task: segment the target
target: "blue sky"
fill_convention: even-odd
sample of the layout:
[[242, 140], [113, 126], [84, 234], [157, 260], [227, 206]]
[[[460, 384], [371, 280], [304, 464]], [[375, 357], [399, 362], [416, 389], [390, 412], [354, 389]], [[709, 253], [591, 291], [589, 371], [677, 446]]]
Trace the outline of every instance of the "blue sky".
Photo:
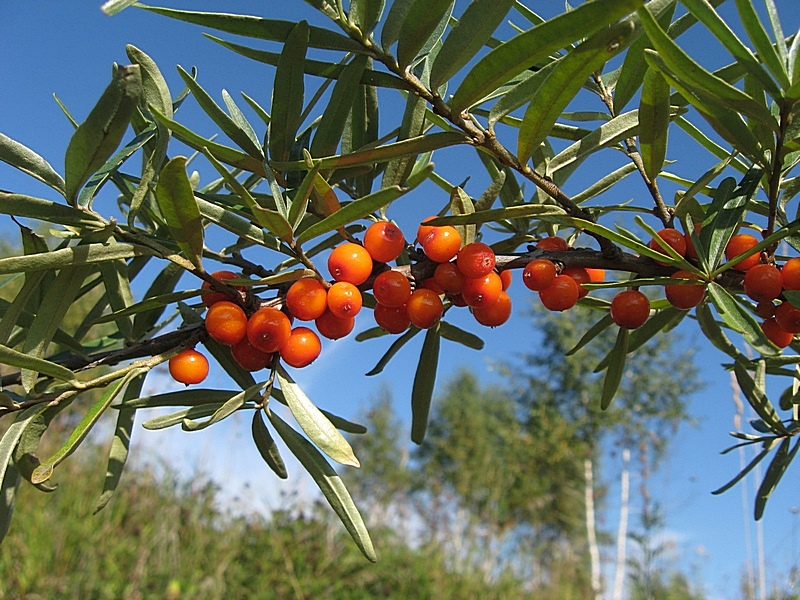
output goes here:
[[[183, 86], [174, 66], [198, 67], [198, 80], [218, 101], [223, 87], [236, 99], [242, 90], [268, 108], [273, 70], [232, 54], [201, 37], [201, 29], [133, 9], [110, 19], [99, 11], [100, 0], [4, 0], [0, 5], [0, 21], [6, 34], [0, 38], [0, 131], [36, 150], [63, 173], [63, 155], [73, 128], [52, 99], [55, 92], [79, 121], [83, 119], [109, 80], [112, 62], [126, 63], [125, 44], [131, 43], [148, 53], [158, 63], [174, 94]], [[673, 442], [671, 454], [651, 482], [651, 492], [666, 509], [666, 536], [676, 544], [676, 556], [690, 575], [705, 583], [710, 598], [735, 598], [745, 562], [756, 554], [756, 527], [751, 518], [755, 482], [748, 478], [744, 512], [741, 486], [717, 497], [709, 492], [728, 480], [740, 467], [736, 454], [721, 456], [718, 452], [732, 443], [734, 405], [728, 376], [718, 365], [726, 359], [703, 341], [699, 333], [685, 327], [689, 342], [697, 346], [708, 388], [689, 400], [698, 427], [681, 429]], [[407, 418], [412, 376], [419, 345], [413, 344], [403, 350], [380, 377], [363, 377], [387, 346], [385, 341], [360, 344], [350, 338], [327, 344], [321, 359], [295, 376], [315, 402], [346, 417], [354, 418], [383, 385], [390, 386], [400, 414]], [[134, 437], [143, 453], [158, 448], [177, 457], [187, 467], [198, 467], [224, 479], [232, 497], [245, 491], [241, 486], [247, 481], [259, 498], [254, 504], [274, 505], [278, 500], [275, 490], [310, 489], [308, 482], [280, 484], [262, 463], [248, 438], [249, 422], [233, 419], [230, 424], [196, 433], [135, 431]], [[466, 365], [486, 383], [497, 379], [496, 363], [515, 359], [536, 339], [534, 329], [522, 309], [532, 296], [516, 281], [512, 289], [516, 316], [512, 322], [495, 330], [481, 330], [462, 314], [455, 323], [482, 335], [487, 346], [479, 353], [451, 343], [444, 345], [439, 382]], [[794, 464], [771, 499], [762, 522], [768, 579], [786, 576], [800, 556], [796, 540], [800, 484]], [[324, 22], [301, 0], [271, 0], [262, 2], [228, 1], [225, 11]], [[454, 183], [474, 175], [466, 190], [475, 197], [487, 183], [471, 153], [459, 151], [435, 157], [438, 169]], [[391, 214], [410, 232], [413, 223], [446, 201], [441, 191], [428, 183], [404, 200], [405, 212]], [[0, 188], [55, 199], [47, 188], [0, 163]], [[205, 134], [215, 133], [214, 126], [189, 98], [179, 113], [179, 119]], [[794, 0], [777, 0], [788, 33], [800, 26], [800, 9]], [[725, 60], [699, 36], [684, 41], [712, 65]], [[611, 483], [609, 502], [614, 503], [618, 463], [610, 457], [600, 474]], [[685, 149], [675, 150], [682, 138], [675, 136], [668, 158], [693, 166], [696, 157]], [[204, 10], [219, 9], [219, 1], [173, 2], [171, 6]], [[615, 511], [611, 509], [599, 525], [613, 532], [616, 528]], [[230, 386], [218, 369], [212, 373], [211, 387]], [[0, 222], [0, 230], [9, 235], [17, 235], [8, 220]], [[559, 10], [563, 2], [545, 2], [542, 11]], [[577, 184], [587, 186], [593, 175], [587, 170]], [[746, 542], [748, 535], [752, 541], [749, 557]], [[370, 326], [362, 320], [357, 331]], [[158, 385], [171, 385], [165, 377]], [[524, 21], [514, 14], [517, 25]]]

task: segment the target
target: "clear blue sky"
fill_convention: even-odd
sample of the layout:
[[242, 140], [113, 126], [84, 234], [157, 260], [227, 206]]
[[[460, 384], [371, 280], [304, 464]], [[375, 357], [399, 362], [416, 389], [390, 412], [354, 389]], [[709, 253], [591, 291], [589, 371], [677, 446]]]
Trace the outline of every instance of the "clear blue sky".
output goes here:
[[[273, 70], [231, 54], [202, 37], [201, 29], [137, 10], [128, 10], [112, 19], [99, 12], [100, 0], [4, 0], [0, 5], [0, 22], [5, 33], [0, 39], [0, 131], [36, 150], [63, 173], [63, 154], [73, 129], [51, 96], [56, 92], [77, 119], [82, 120], [108, 82], [113, 62], [126, 63], [125, 44], [132, 43], [156, 59], [174, 94], [183, 87], [174, 65], [198, 66], [200, 83], [218, 100], [224, 87], [236, 98], [241, 90], [268, 107]], [[751, 507], [755, 489], [751, 478], [745, 494], [748, 505], [743, 515], [741, 486], [717, 498], [709, 492], [728, 480], [739, 468], [737, 455], [719, 456], [719, 451], [732, 443], [733, 407], [729, 378], [718, 365], [727, 359], [706, 345], [699, 334], [686, 327], [688, 339], [698, 346], [708, 387], [689, 402], [699, 427], [680, 431], [673, 442], [672, 453], [651, 482], [651, 493], [666, 509], [666, 537], [676, 543], [676, 555], [689, 574], [706, 583], [706, 593], [715, 598], [736, 598], [747, 555], [745, 527], [749, 527], [754, 556], [756, 533]], [[349, 338], [326, 346], [323, 357], [296, 377], [311, 397], [322, 406], [353, 419], [382, 385], [391, 386], [399, 413], [406, 417], [418, 344], [407, 347], [379, 378], [363, 377], [387, 346], [385, 340], [361, 345]], [[181, 456], [187, 465], [205, 468], [239, 494], [245, 480], [266, 505], [277, 501], [274, 490], [294, 488], [296, 481], [281, 488], [248, 441], [248, 422], [234, 420], [232, 424], [198, 433], [135, 431], [141, 451], [158, 447]], [[482, 335], [487, 345], [480, 354], [446, 342], [440, 368], [440, 382], [466, 364], [487, 383], [497, 377], [492, 364], [515, 359], [536, 337], [523, 309], [530, 296], [516, 280], [512, 293], [518, 317], [502, 328], [481, 331], [466, 317], [455, 322]], [[785, 576], [800, 560], [796, 537], [799, 517], [791, 510], [800, 504], [798, 465], [793, 466], [770, 501], [763, 522], [768, 579]], [[258, 11], [264, 16], [323, 21], [301, 0], [202, 2], [169, 3], [176, 7], [248, 13]], [[485, 185], [478, 161], [464, 152], [452, 157], [443, 153], [435, 158], [439, 170], [455, 183], [476, 174], [466, 191], [478, 196]], [[404, 200], [409, 216], [390, 214], [406, 226], [430, 212], [425, 204], [442, 205], [443, 193], [429, 184]], [[0, 188], [55, 199], [47, 188], [0, 163]], [[179, 113], [180, 120], [209, 135], [216, 131], [189, 98]], [[800, 21], [800, 9], [794, 0], [777, 0], [788, 32], [796, 31]], [[615, 506], [617, 463], [610, 457], [601, 474], [612, 482], [608, 501]], [[705, 47], [705, 40], [689, 35], [686, 41], [708, 61], [723, 60]], [[668, 158], [691, 163], [693, 156], [672, 146]], [[599, 525], [615, 533], [616, 519], [613, 507]], [[217, 387], [230, 385], [220, 373], [214, 372], [211, 384]], [[16, 234], [9, 221], [2, 221], [0, 231]], [[542, 10], [559, 10], [564, 3], [548, 2]], [[587, 171], [581, 184], [587, 185], [592, 175]], [[357, 331], [370, 326], [362, 320]]]

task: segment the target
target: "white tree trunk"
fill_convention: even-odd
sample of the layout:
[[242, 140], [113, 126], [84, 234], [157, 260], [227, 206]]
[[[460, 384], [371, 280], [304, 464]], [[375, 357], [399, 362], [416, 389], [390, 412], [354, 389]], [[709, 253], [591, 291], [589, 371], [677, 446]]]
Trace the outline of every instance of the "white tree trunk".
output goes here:
[[620, 480], [620, 512], [617, 539], [617, 548], [616, 567], [613, 594], [613, 600], [622, 600], [625, 576], [626, 572], [626, 552], [627, 530], [629, 515], [629, 476], [630, 450], [626, 447], [623, 451], [623, 465]]
[[602, 600], [602, 590], [600, 566], [600, 557], [596, 534], [594, 495], [593, 472], [593, 465], [591, 459], [586, 458], [584, 462], [585, 496], [586, 525], [587, 529], [587, 540], [590, 554], [591, 574], [591, 584], [595, 600]]

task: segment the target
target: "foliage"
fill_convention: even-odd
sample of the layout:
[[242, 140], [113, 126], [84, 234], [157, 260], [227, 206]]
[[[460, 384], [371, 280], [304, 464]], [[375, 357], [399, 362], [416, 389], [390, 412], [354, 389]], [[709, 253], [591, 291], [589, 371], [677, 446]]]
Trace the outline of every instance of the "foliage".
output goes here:
[[[275, 66], [271, 106], [243, 95], [251, 119], [226, 91], [221, 106], [191, 71], [179, 70], [185, 88], [175, 94], [149, 55], [128, 45], [129, 65], [115, 65], [111, 82], [69, 140], [62, 174], [22, 143], [0, 135], [0, 159], [41, 181], [58, 201], [0, 191], [0, 212], [54, 226], [53, 240], [23, 234], [23, 254], [0, 259], [0, 274], [18, 276], [24, 283], [2, 308], [0, 360], [15, 371], [3, 377], [0, 410], [11, 421], [0, 443], [0, 532], [6, 532], [20, 481], [48, 491], [50, 478], [106, 412], [118, 417], [99, 509], [116, 490], [126, 461], [135, 411], [166, 406], [178, 411], [144, 422], [148, 429], [179, 425], [187, 431], [208, 427], [239, 411], [253, 412], [253, 440], [276, 475], [286, 474], [274, 437], [280, 438], [310, 474], [367, 559], [377, 558], [365, 523], [329, 460], [356, 467], [360, 462], [339, 430], [362, 433], [364, 428], [318, 409], [276, 357], [265, 376], [245, 372], [205, 330], [199, 296], [203, 282], [240, 303], [250, 313], [263, 306], [280, 305], [288, 284], [307, 275], [326, 281], [322, 265], [328, 249], [360, 232], [370, 220], [396, 218], [422, 182], [434, 182], [443, 192], [427, 204], [435, 226], [455, 224], [466, 242], [479, 238], [491, 242], [499, 270], [519, 268], [541, 256], [567, 266], [602, 267], [615, 277], [593, 287], [653, 289], [652, 317], [636, 331], [611, 326], [607, 300], [593, 294], [579, 302], [596, 319], [578, 343], [583, 349], [604, 348], [599, 332], [615, 330], [614, 344], [598, 367], [603, 383], [587, 402], [619, 413], [620, 424], [635, 423], [636, 406], [612, 402], [634, 357], [647, 352], [645, 342], [686, 320], [729, 356], [741, 390], [759, 416], [751, 432], [735, 433], [741, 443], [761, 445], [763, 452], [721, 492], [769, 456], [755, 505], [756, 519], [799, 449], [795, 341], [785, 355], [765, 336], [742, 289], [742, 260], [757, 254], [763, 262], [781, 262], [800, 247], [794, 198], [800, 141], [796, 117], [800, 99], [800, 37], [785, 38], [772, 0], [766, 0], [767, 25], [749, 0], [737, 0], [730, 27], [707, 1], [660, 0], [595, 0], [545, 19], [520, 2], [475, 0], [458, 13], [453, 1], [316, 0], [308, 3], [329, 19], [324, 26], [276, 19], [135, 5], [139, 9], [222, 33], [208, 38], [260, 65]], [[238, 386], [236, 390], [192, 390], [142, 397], [146, 374], [185, 348], [202, 342]], [[442, 320], [426, 331], [412, 389], [412, 441], [425, 440], [442, 338], [480, 349], [479, 337]], [[475, 165], [488, 173], [486, 190], [470, 194], [438, 172], [431, 157], [462, 150], [476, 149]], [[658, 292], [678, 268], [698, 276], [708, 293], [694, 311], [674, 309]], [[730, 64], [711, 72], [683, 50], [680, 36], [693, 27], [709, 31], [729, 56]], [[40, 455], [39, 440], [57, 414], [74, 412], [74, 429], [52, 456]], [[670, 132], [683, 131], [712, 164], [666, 161]], [[411, 246], [391, 266], [421, 285], [436, 265]], [[202, 136], [180, 120], [180, 108], [191, 97], [225, 137]], [[657, 229], [682, 226], [698, 257], [686, 258], [665, 244], [647, 245]], [[92, 291], [101, 295], [73, 332], [62, 327], [71, 306]], [[763, 238], [744, 255], [724, 257], [728, 241], [740, 230], [751, 230]], [[529, 244], [553, 233], [597, 249], [541, 250]], [[187, 171], [190, 158], [174, 152], [178, 142], [220, 176], [206, 183]], [[242, 293], [216, 280], [206, 269], [211, 261], [239, 270]], [[415, 326], [396, 339], [371, 372], [378, 373], [419, 330]], [[641, 182], [635, 202], [620, 203], [617, 189], [634, 172]], [[591, 185], [573, 192], [574, 173], [591, 169]], [[767, 379], [785, 382], [779, 403], [767, 396]], [[289, 423], [272, 410], [275, 402], [287, 404], [296, 423]], [[89, 390], [100, 390], [89, 406], [74, 400]], [[384, 333], [376, 327], [358, 336], [367, 343]], [[112, 0], [106, 10], [116, 13], [132, 3]], [[399, 96], [404, 111], [380, 111]], [[797, 292], [786, 290], [780, 300], [798, 304]], [[221, 231], [235, 237], [230, 245], [216, 242]], [[498, 25], [511, 16], [519, 33]], [[276, 45], [278, 52], [263, 50], [261, 41]], [[684, 391], [670, 391], [674, 403]]]

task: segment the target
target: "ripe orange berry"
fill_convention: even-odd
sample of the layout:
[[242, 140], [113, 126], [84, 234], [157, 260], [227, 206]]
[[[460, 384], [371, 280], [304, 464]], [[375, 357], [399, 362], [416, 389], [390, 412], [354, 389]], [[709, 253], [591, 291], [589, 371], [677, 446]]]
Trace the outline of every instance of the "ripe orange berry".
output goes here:
[[369, 253], [374, 261], [387, 263], [396, 260], [400, 255], [405, 246], [405, 241], [402, 232], [398, 226], [393, 223], [386, 221], [379, 221], [374, 223], [366, 230], [363, 241], [364, 247]]
[[335, 247], [328, 258], [328, 268], [331, 275], [336, 281], [345, 281], [357, 285], [364, 283], [371, 275], [373, 266], [372, 262], [372, 258], [369, 253], [364, 247], [354, 243], [348, 242]]
[[[204, 304], [208, 307], [212, 306], [216, 302], [225, 300], [229, 302], [232, 298], [223, 292], [212, 290], [210, 284], [204, 281], [201, 287], [201, 297]], [[233, 279], [237, 279], [239, 276], [232, 272], [227, 270], [222, 270], [211, 273], [211, 276], [221, 282]], [[236, 289], [241, 292], [247, 289], [243, 286], [236, 286]]]
[[522, 279], [524, 285], [529, 289], [533, 291], [542, 291], [551, 285], [557, 274], [556, 266], [552, 261], [545, 259], [534, 259], [527, 264], [523, 270]]
[[513, 276], [513, 272], [509, 269], [505, 269], [507, 270], [500, 271], [499, 276], [500, 275], [503, 288], [503, 291], [506, 291], [510, 286], [512, 282]]
[[464, 288], [461, 293], [462, 298], [467, 305], [473, 308], [478, 308], [487, 307], [495, 303], [498, 299], [502, 291], [502, 282], [499, 275], [493, 271], [482, 277], [474, 278], [465, 278]]
[[587, 270], [580, 266], [568, 266], [562, 270], [561, 274], [571, 276], [579, 286], [579, 298], [584, 298], [590, 291], [582, 286], [586, 283], [591, 283], [591, 277]]
[[462, 291], [464, 284], [465, 277], [456, 264], [452, 262], [447, 262], [438, 264], [435, 270], [433, 279], [440, 288], [446, 292], [452, 294], [457, 294]]
[[263, 352], [254, 347], [246, 336], [241, 341], [231, 346], [231, 354], [235, 361], [244, 369], [251, 372], [263, 369], [270, 365], [275, 354]]
[[577, 282], [572, 278], [567, 275], [557, 275], [549, 286], [538, 293], [542, 304], [551, 311], [562, 311], [571, 308], [577, 303], [580, 291]]
[[761, 326], [762, 330], [769, 341], [779, 348], [784, 348], [790, 345], [794, 338], [793, 334], [782, 329], [775, 318], [776, 317], [771, 317], [762, 322]]
[[381, 273], [374, 280], [372, 291], [377, 302], [391, 307], [402, 305], [406, 303], [411, 293], [411, 285], [407, 277], [398, 271], [389, 270]]
[[460, 233], [452, 226], [433, 227], [420, 241], [424, 252], [429, 259], [435, 262], [443, 263], [448, 261], [455, 257], [461, 246], [462, 239]]
[[800, 258], [795, 257], [787, 260], [782, 267], [781, 272], [784, 290], [800, 290]]
[[199, 352], [193, 349], [186, 349], [170, 359], [168, 364], [170, 375], [177, 381], [186, 385], [201, 383], [207, 376], [209, 371], [209, 363], [205, 356]]
[[551, 236], [549, 237], [543, 238], [536, 243], [536, 247], [543, 250], [554, 251], [564, 251], [568, 250], [568, 246], [566, 240], [557, 236]]
[[374, 308], [373, 313], [376, 324], [389, 333], [394, 334], [398, 334], [403, 332], [408, 329], [411, 323], [408, 313], [406, 304], [396, 307], [389, 307], [378, 303]]
[[[732, 237], [726, 246], [725, 252], [726, 258], [730, 261], [751, 249], [753, 247], [758, 244], [758, 240], [754, 236], [747, 234], [737, 234]], [[746, 271], [756, 265], [760, 262], [760, 254], [756, 253], [742, 260], [731, 268], [741, 271]]]
[[361, 309], [363, 302], [362, 295], [359, 289], [354, 285], [348, 282], [340, 281], [333, 284], [328, 291], [327, 297], [328, 305], [328, 309], [337, 317], [341, 318], [354, 317]]
[[589, 275], [590, 281], [592, 283], [602, 283], [605, 279], [605, 269], [595, 268], [584, 268]]
[[[658, 236], [668, 245], [674, 249], [680, 256], [685, 256], [686, 252], [686, 240], [683, 234], [676, 230], [671, 228], [664, 228], [657, 232]], [[650, 248], [662, 254], [666, 255], [666, 251], [661, 246], [655, 238], [648, 243]], [[656, 260], [657, 264], [665, 265], [669, 263]]]
[[213, 339], [224, 345], [231, 346], [241, 341], [246, 335], [248, 319], [243, 309], [239, 305], [226, 300], [215, 302], [209, 309], [205, 319], [205, 326], [208, 333]]
[[[687, 310], [700, 304], [705, 296], [705, 285], [701, 284], [685, 284], [678, 283], [665, 285], [665, 292], [667, 299], [673, 307], [683, 310]], [[692, 273], [682, 270], [674, 272], [671, 277], [677, 279], [689, 279], [700, 280], [700, 277]]]
[[793, 334], [800, 333], [800, 310], [788, 302], [784, 302], [776, 307], [774, 317], [777, 323], [783, 330]]
[[321, 352], [321, 342], [317, 334], [312, 330], [306, 327], [301, 326], [293, 329], [287, 341], [280, 350], [280, 355], [282, 360], [289, 365], [296, 368], [301, 368], [310, 364], [318, 357]]
[[285, 304], [288, 311], [296, 318], [303, 321], [310, 321], [315, 319], [323, 313], [327, 307], [327, 291], [324, 285], [320, 281], [315, 278], [303, 278], [294, 282], [286, 293], [285, 300]]
[[250, 318], [247, 325], [247, 336], [251, 344], [262, 352], [269, 353], [277, 352], [287, 341], [291, 333], [291, 324], [289, 318], [281, 311], [272, 307], [263, 307], [256, 311]]
[[443, 314], [443, 304], [441, 298], [432, 290], [424, 288], [419, 288], [412, 293], [406, 306], [408, 317], [412, 324], [422, 329], [428, 329], [434, 327], [440, 320]]
[[480, 324], [490, 327], [495, 327], [503, 324], [509, 319], [512, 311], [512, 306], [511, 299], [507, 292], [501, 291], [500, 295], [497, 301], [489, 306], [485, 307], [473, 308], [472, 311], [475, 318]]
[[340, 318], [335, 316], [330, 310], [326, 310], [322, 315], [315, 320], [316, 327], [319, 334], [328, 339], [335, 340], [346, 336], [353, 330], [355, 322], [355, 317], [350, 317]]
[[484, 276], [494, 269], [496, 262], [495, 254], [491, 247], [481, 242], [473, 242], [462, 247], [458, 252], [456, 262], [458, 269], [467, 277], [475, 278]]
[[746, 271], [743, 282], [744, 292], [752, 299], [757, 302], [763, 302], [773, 300], [779, 296], [783, 290], [783, 279], [780, 271], [774, 266], [770, 264], [757, 264]]
[[435, 227], [430, 225], [425, 225], [425, 223], [434, 219], [439, 218], [435, 215], [426, 218], [421, 222], [417, 230], [417, 240], [420, 244], [422, 241]]
[[646, 322], [649, 317], [650, 311], [650, 301], [640, 290], [625, 290], [617, 294], [612, 300], [610, 308], [610, 314], [613, 321], [622, 328], [631, 329], [636, 329], [642, 326]]

